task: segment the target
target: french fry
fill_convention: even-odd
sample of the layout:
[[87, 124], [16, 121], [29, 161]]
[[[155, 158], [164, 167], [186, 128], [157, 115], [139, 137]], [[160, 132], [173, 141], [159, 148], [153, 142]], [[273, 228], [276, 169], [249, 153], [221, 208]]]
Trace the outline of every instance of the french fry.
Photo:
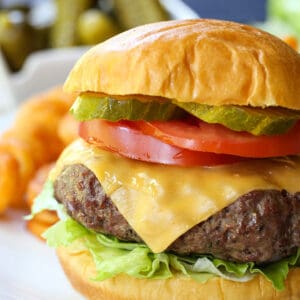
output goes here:
[[16, 117], [16, 121], [13, 130], [15, 132], [22, 133], [27, 136], [40, 141], [44, 149], [42, 152], [45, 158], [44, 163], [55, 160], [62, 150], [65, 144], [60, 139], [57, 132], [59, 123], [61, 119], [66, 113], [68, 111], [71, 100], [62, 92], [58, 93], [57, 89], [48, 93], [33, 98], [27, 102], [21, 107], [19, 112]]
[[43, 150], [43, 140], [37, 135], [24, 135], [20, 132], [16, 130], [10, 129], [3, 134], [0, 140], [0, 144], [3, 144], [11, 142], [13, 144], [19, 143], [20, 144], [27, 148], [30, 153], [31, 158], [35, 165], [40, 165], [44, 164], [47, 157], [44, 151]]
[[48, 175], [50, 171], [53, 167], [55, 163], [49, 163], [39, 168], [29, 182], [27, 188], [25, 195], [25, 199], [27, 204], [30, 209], [33, 204], [34, 200], [41, 192], [44, 184], [47, 179]]
[[18, 184], [19, 174], [18, 168], [19, 168], [18, 162], [16, 160], [10, 153], [0, 153], [0, 214], [3, 213], [8, 206], [16, 197], [15, 190]]
[[[32, 161], [30, 152], [28, 148], [23, 144], [17, 141], [9, 140], [2, 140], [0, 143], [0, 152], [8, 154], [12, 156], [17, 163], [17, 166], [14, 167], [13, 176], [8, 175], [9, 170], [1, 170], [0, 175], [2, 178], [6, 178], [7, 185], [5, 189], [0, 191], [0, 197], [3, 197], [3, 193], [9, 193], [9, 188], [11, 194], [14, 193], [14, 197], [11, 198], [9, 203], [11, 207], [20, 208], [25, 208], [23, 201], [19, 201], [21, 200], [23, 191], [26, 186], [26, 182], [30, 177], [33, 173], [34, 169], [34, 165]], [[19, 178], [19, 182], [16, 182], [15, 178]], [[14, 182], [14, 185], [11, 183]]]
[[0, 142], [0, 151], [6, 153], [8, 153], [15, 157], [19, 164], [19, 169], [21, 177], [25, 179], [25, 181], [27, 180], [33, 175], [35, 166], [32, 156], [30, 146], [22, 141], [22, 140], [12, 138], [8, 138], [6, 139], [2, 139]]
[[[45, 165], [38, 169], [38, 170], [30, 181], [27, 187], [26, 196], [26, 202], [30, 209], [34, 202], [34, 199], [39, 195], [43, 188], [43, 186], [48, 176], [49, 171], [51, 170], [55, 163], [51, 163], [46, 165]], [[58, 218], [55, 212], [46, 210], [39, 213], [35, 215], [33, 219], [29, 221], [27, 228], [35, 235], [41, 238], [41, 233], [45, 231], [49, 227], [58, 221]]]
[[37, 219], [32, 219], [27, 222], [27, 229], [36, 236], [43, 240], [45, 239], [41, 236], [49, 227], [49, 225], [36, 220]]
[[[17, 208], [24, 207], [24, 194], [29, 181], [39, 167], [52, 161], [55, 161], [63, 149], [65, 145], [58, 135], [58, 127], [61, 120], [68, 110], [75, 98], [62, 92], [61, 88], [56, 88], [50, 91], [34, 97], [22, 105], [16, 116], [15, 122], [11, 128], [0, 137], [0, 152], [12, 158], [15, 164], [13, 173], [8, 177], [6, 168], [7, 162], [0, 167], [0, 180], [7, 183], [4, 191], [0, 191], [0, 199], [7, 199], [5, 203], [9, 203], [12, 206]], [[6, 205], [3, 200], [2, 211]], [[6, 195], [15, 195], [9, 197]]]
[[46, 210], [39, 213], [34, 216], [34, 220], [37, 220], [35, 221], [40, 222], [48, 226], [49, 227], [56, 223], [59, 219], [57, 216], [56, 212], [52, 211], [51, 211]]
[[72, 142], [77, 138], [78, 138], [78, 128], [79, 122], [75, 120], [73, 116], [71, 114], [67, 113], [61, 120], [59, 124], [58, 131], [58, 135], [63, 142], [66, 146], [70, 144]]

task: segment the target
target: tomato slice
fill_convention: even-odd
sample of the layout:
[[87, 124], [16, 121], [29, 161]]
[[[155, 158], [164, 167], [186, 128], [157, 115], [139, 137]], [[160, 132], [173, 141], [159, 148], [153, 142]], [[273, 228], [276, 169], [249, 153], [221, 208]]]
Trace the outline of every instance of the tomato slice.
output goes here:
[[193, 151], [185, 149], [165, 143], [154, 137], [145, 134], [137, 127], [137, 123], [128, 121], [111, 122], [103, 120], [95, 119], [96, 120], [87, 121], [80, 123], [79, 130], [79, 135], [88, 142], [110, 151], [116, 152], [128, 158], [140, 160], [148, 162], [172, 165], [187, 166], [203, 165], [207, 166], [232, 163], [240, 160], [240, 158], [232, 156], [205, 152]]
[[170, 121], [166, 122], [154, 121], [153, 122], [139, 121], [137, 124], [142, 131], [157, 138], [166, 143], [176, 146], [195, 151], [200, 151], [235, 155], [245, 157], [262, 158], [289, 155], [300, 153], [300, 121], [289, 131], [285, 134], [273, 136], [255, 136], [245, 132], [236, 132], [218, 124], [209, 124], [198, 120], [193, 123], [189, 123], [184, 121]]

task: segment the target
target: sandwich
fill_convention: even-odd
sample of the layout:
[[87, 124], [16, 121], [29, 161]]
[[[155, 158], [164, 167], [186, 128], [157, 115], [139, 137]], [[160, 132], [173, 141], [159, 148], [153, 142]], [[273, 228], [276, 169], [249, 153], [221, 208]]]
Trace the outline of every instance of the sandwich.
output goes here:
[[199, 19], [154, 23], [138, 27], [120, 34], [92, 48], [75, 64], [64, 85], [65, 91], [79, 94], [70, 111], [79, 121], [79, 139], [65, 149], [51, 173], [42, 193], [36, 200], [32, 213], [47, 209], [57, 210], [61, 220], [43, 234], [49, 245], [55, 247], [64, 270], [74, 287], [89, 299], [251, 299], [255, 300], [284, 299], [300, 299], [300, 120], [300, 55], [281, 40], [267, 33], [249, 26], [227, 21]]

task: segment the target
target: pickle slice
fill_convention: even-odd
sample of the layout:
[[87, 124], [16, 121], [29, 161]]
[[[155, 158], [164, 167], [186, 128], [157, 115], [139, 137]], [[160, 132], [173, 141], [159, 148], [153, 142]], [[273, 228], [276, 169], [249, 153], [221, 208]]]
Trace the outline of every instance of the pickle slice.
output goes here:
[[167, 20], [171, 18], [170, 17], [167, 12], [163, 7], [159, 0], [113, 0], [113, 6], [116, 17], [123, 29], [128, 29], [144, 24]]
[[84, 121], [98, 118], [111, 121], [128, 120], [144, 120], [149, 121], [158, 120], [162, 121], [174, 119], [182, 118], [187, 112], [208, 123], [216, 123], [221, 124], [235, 131], [244, 131], [249, 132], [254, 135], [271, 135], [282, 134], [288, 131], [300, 118], [300, 111], [291, 110], [283, 108], [274, 107], [270, 108], [258, 108], [243, 106], [226, 105], [224, 106], [214, 106], [189, 102], [185, 103], [176, 101], [164, 102], [155, 101], [149, 102], [144, 102], [136, 99], [120, 100], [109, 97], [101, 97], [90, 94], [82, 94], [77, 99], [71, 108], [71, 112], [77, 120]]
[[247, 131], [254, 135], [271, 135], [282, 134], [288, 131], [297, 121], [300, 117], [300, 111], [291, 110], [283, 108], [274, 107], [270, 108], [258, 108], [243, 106], [225, 105], [227, 106], [214, 106], [189, 102], [187, 103], [173, 101], [173, 103], [200, 119], [208, 123], [218, 123], [235, 131]]
[[178, 118], [186, 113], [183, 110], [171, 102], [143, 102], [135, 99], [125, 100], [119, 100], [108, 97], [99, 97], [88, 94], [79, 95], [70, 110], [76, 120], [83, 121], [100, 118], [111, 121], [126, 120], [144, 120], [148, 121], [157, 120], [168, 120]]

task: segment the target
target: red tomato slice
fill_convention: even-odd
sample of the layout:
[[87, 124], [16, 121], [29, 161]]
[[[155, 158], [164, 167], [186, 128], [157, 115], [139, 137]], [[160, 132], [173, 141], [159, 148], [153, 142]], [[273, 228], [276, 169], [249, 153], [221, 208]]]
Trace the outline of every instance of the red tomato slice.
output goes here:
[[246, 132], [236, 132], [218, 124], [210, 124], [200, 121], [198, 121], [194, 124], [183, 121], [170, 121], [166, 122], [156, 121], [151, 122], [139, 121], [137, 124], [142, 131], [157, 138], [166, 143], [176, 146], [195, 151], [199, 151], [228, 154], [246, 157], [260, 158], [280, 156], [296, 154], [300, 153], [300, 121], [289, 131], [285, 134], [273, 136], [255, 136]]
[[115, 122], [111, 122], [97, 119], [95, 120], [87, 121], [80, 123], [79, 130], [79, 135], [88, 142], [110, 151], [116, 152], [128, 158], [151, 162], [171, 165], [188, 166], [202, 165], [207, 166], [232, 163], [240, 160], [241, 158], [228, 155], [224, 155], [212, 153], [187, 150], [179, 147], [173, 146], [163, 142], [156, 138], [145, 134], [136, 126], [136, 122], [125, 121]]

